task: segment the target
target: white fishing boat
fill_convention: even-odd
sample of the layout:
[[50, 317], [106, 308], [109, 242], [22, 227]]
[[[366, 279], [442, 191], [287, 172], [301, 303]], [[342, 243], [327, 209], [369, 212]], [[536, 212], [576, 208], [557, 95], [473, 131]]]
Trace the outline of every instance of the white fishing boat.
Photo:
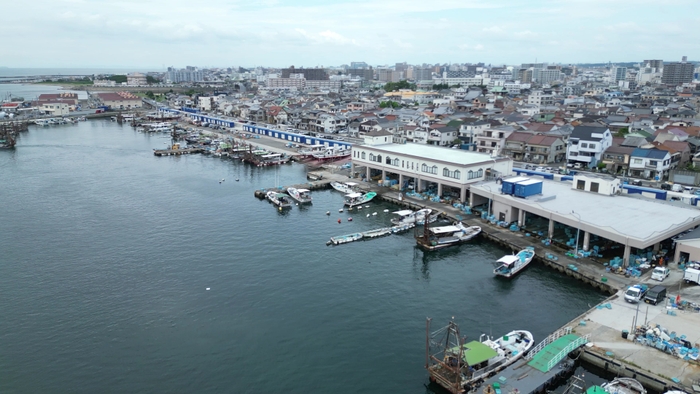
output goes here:
[[312, 203], [312, 198], [310, 195], [310, 190], [306, 189], [300, 189], [289, 187], [287, 191], [291, 198], [302, 204], [305, 203]]
[[455, 388], [459, 387], [459, 392], [468, 392], [487, 377], [495, 375], [520, 359], [534, 346], [534, 337], [529, 331], [521, 330], [515, 330], [495, 339], [485, 334], [481, 335], [478, 341], [476, 340], [464, 343], [455, 322], [450, 322], [448, 326], [431, 334], [428, 327], [428, 343], [433, 344], [437, 349], [430, 348], [427, 368], [429, 372], [431, 380], [441, 385], [452, 392]]
[[372, 200], [377, 194], [376, 192], [370, 192], [365, 193], [361, 193], [357, 192], [348, 194], [345, 197], [345, 204], [351, 208], [355, 206], [361, 205], [366, 203]]
[[35, 119], [35, 124], [39, 126], [49, 126], [50, 123], [49, 123], [47, 119], [37, 119], [36, 121]]
[[275, 205], [281, 208], [286, 208], [292, 206], [292, 202], [287, 194], [279, 193], [274, 191], [270, 191], [266, 193], [266, 198]]
[[478, 226], [466, 226], [461, 222], [456, 222], [455, 224], [448, 226], [426, 227], [422, 236], [417, 236], [416, 241], [419, 247], [429, 251], [435, 250], [450, 246], [459, 244], [470, 240], [477, 236], [483, 230]]
[[507, 255], [497, 260], [494, 272], [495, 275], [509, 278], [514, 276], [526, 267], [533, 259], [535, 255], [534, 248], [528, 247], [513, 255]]
[[428, 222], [431, 223], [437, 219], [437, 215], [433, 216], [430, 216], [432, 209], [428, 208], [424, 208], [417, 211], [409, 210], [403, 210], [392, 212], [399, 217], [391, 219], [391, 223], [395, 225], [400, 225], [412, 223], [413, 224], [424, 225], [426, 217], [429, 217]]
[[383, 236], [388, 235], [392, 233], [391, 228], [379, 228], [381, 229], [377, 229], [365, 231], [361, 233], [364, 239], [365, 238], [374, 238]]
[[609, 394], [646, 394], [646, 390], [640, 382], [635, 379], [631, 378], [623, 377], [618, 377], [611, 381], [603, 384], [600, 386]]
[[350, 194], [356, 192], [357, 184], [358, 183], [350, 182], [335, 182], [335, 181], [330, 183], [331, 187], [336, 190], [341, 192], [345, 194]]

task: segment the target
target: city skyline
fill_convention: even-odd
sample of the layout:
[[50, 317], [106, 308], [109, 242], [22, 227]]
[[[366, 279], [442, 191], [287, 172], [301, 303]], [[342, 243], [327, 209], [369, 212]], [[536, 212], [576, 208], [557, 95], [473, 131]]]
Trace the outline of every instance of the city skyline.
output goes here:
[[217, 0], [196, 4], [179, 1], [155, 1], [146, 3], [129, 0], [113, 0], [108, 7], [100, 7], [103, 3], [89, 0], [37, 1], [30, 6], [16, 2], [5, 7], [11, 17], [0, 26], [0, 33], [14, 39], [0, 48], [5, 67], [117, 67], [161, 70], [170, 65], [181, 67], [188, 64], [214, 67], [237, 66], [302, 67], [335, 66], [353, 61], [390, 65], [404, 61], [410, 64], [483, 62], [487, 64], [517, 64], [525, 62], [579, 63], [629, 62], [652, 58], [678, 62], [684, 54], [692, 60], [700, 48], [700, 31], [688, 27], [700, 23], [700, 4], [691, 0], [674, 0], [664, 3], [660, 15], [658, 2], [639, 0], [632, 7], [602, 0], [490, 2], [449, 0], [434, 4], [389, 0], [378, 3], [362, 1], [332, 3], [309, 0], [295, 2], [271, 0], [253, 3]]

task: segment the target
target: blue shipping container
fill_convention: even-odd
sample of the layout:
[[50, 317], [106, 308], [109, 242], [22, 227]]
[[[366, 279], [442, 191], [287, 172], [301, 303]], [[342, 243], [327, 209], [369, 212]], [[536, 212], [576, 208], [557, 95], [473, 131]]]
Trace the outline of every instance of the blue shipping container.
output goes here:
[[515, 196], [523, 198], [542, 193], [542, 188], [543, 182], [536, 180], [527, 180], [515, 184], [514, 193]]
[[516, 183], [528, 180], [530, 179], [526, 177], [513, 177], [515, 178], [510, 178], [502, 180], [501, 192], [504, 194], [512, 195], [514, 192], [514, 186]]

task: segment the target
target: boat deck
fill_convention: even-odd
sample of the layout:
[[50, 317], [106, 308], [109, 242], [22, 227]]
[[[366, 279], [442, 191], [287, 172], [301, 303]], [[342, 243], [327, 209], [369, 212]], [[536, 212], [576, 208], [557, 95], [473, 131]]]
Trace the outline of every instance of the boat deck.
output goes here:
[[529, 394], [539, 392], [556, 381], [565, 377], [574, 370], [574, 363], [566, 357], [568, 348], [580, 342], [582, 338], [574, 334], [568, 334], [555, 340], [533, 356], [530, 361], [524, 360], [515, 363], [485, 382], [484, 393], [495, 393], [494, 387], [498, 387], [502, 393], [510, 393]]

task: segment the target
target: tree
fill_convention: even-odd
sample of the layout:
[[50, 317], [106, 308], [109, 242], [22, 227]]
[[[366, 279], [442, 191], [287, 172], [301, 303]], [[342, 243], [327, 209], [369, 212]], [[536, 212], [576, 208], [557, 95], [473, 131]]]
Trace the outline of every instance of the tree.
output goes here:
[[405, 80], [401, 80], [403, 81], [395, 82], [387, 82], [384, 86], [384, 90], [387, 92], [395, 91], [401, 89], [406, 89], [415, 90], [417, 85], [413, 84], [412, 84]]
[[114, 81], [117, 83], [122, 83], [127, 82], [127, 76], [125, 75], [113, 75], [109, 77], [106, 79], [113, 81]]
[[397, 102], [388, 100], [386, 101], [382, 101], [379, 106], [381, 107], [379, 108], [397, 108], [401, 106], [401, 104]]
[[147, 83], [150, 84], [158, 83], [161, 82], [157, 79], [149, 75], [147, 76], [146, 77]]
[[619, 129], [615, 135], [615, 137], [619, 137], [624, 138], [628, 133], [629, 135], [629, 129], [626, 127]]
[[155, 99], [155, 96], [153, 92], [151, 91], [147, 91], [145, 94], [146, 97], [150, 99]]

